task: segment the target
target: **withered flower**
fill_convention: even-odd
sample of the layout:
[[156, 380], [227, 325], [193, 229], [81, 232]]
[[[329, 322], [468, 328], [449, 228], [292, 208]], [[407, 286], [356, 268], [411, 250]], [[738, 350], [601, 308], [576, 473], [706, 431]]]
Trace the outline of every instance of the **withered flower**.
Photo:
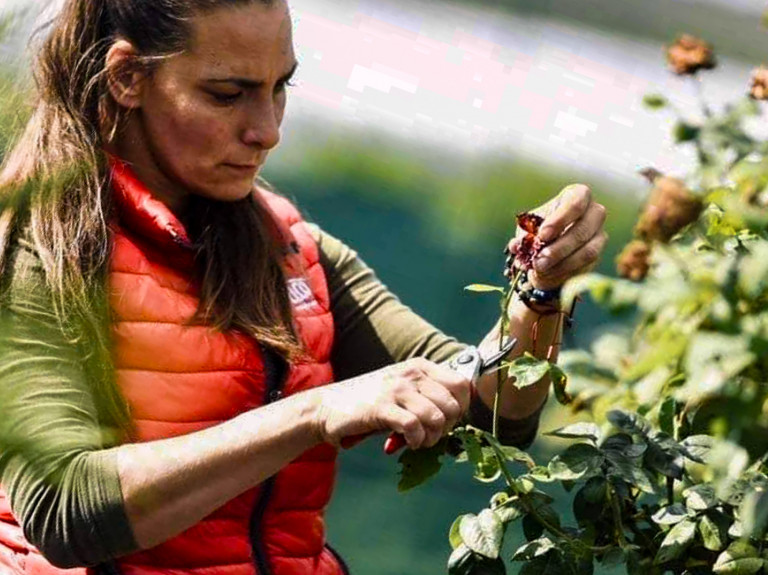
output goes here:
[[758, 100], [768, 100], [768, 68], [761, 66], [753, 70], [751, 77], [751, 84], [749, 96], [753, 99]]
[[703, 208], [703, 202], [687, 189], [683, 181], [673, 177], [661, 176], [654, 179], [654, 187], [643, 212], [635, 228], [636, 235], [645, 240], [655, 240], [666, 243], [685, 226], [697, 220]]
[[646, 277], [650, 267], [650, 256], [651, 250], [649, 245], [645, 242], [641, 240], [632, 240], [624, 249], [617, 259], [617, 270], [620, 275], [633, 281], [641, 281]]
[[717, 65], [714, 56], [711, 46], [703, 40], [688, 34], [682, 34], [674, 44], [667, 49], [667, 60], [671, 69], [675, 74], [682, 75], [692, 75], [702, 69], [712, 69]]

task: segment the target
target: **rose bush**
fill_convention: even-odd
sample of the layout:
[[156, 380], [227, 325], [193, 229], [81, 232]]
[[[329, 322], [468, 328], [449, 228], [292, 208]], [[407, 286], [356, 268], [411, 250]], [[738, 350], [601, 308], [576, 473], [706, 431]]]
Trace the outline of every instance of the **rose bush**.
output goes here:
[[[547, 434], [572, 443], [548, 462], [536, 462], [527, 452], [500, 444], [492, 433], [461, 426], [432, 449], [402, 454], [401, 490], [414, 487], [439, 470], [441, 459], [458, 453], [457, 461], [471, 464], [475, 480], [501, 484], [485, 509], [458, 517], [448, 532], [453, 551], [448, 562], [449, 574], [504, 574], [510, 561], [521, 563], [521, 575], [559, 573], [592, 574], [596, 566], [624, 566], [628, 574], [768, 574], [768, 268], [768, 143], [751, 136], [746, 121], [761, 114], [759, 101], [766, 97], [764, 71], [757, 69], [744, 99], [715, 112], [705, 105], [699, 120], [679, 117], [672, 134], [679, 144], [695, 148], [699, 165], [684, 178], [670, 177], [650, 168], [643, 173], [654, 185], [635, 229], [636, 238], [618, 259], [619, 278], [590, 273], [567, 284], [564, 305], [582, 293], [612, 311], [628, 317], [633, 330], [605, 335], [588, 350], [564, 351], [557, 366], [525, 355], [507, 366], [518, 387], [530, 385], [549, 373], [558, 399], [587, 419]], [[667, 58], [674, 72], [698, 83], [697, 72], [713, 68], [715, 59], [706, 43], [686, 35], [668, 50]], [[555, 510], [546, 486], [560, 483], [570, 495], [575, 524], [568, 524]], [[527, 542], [507, 558], [501, 555], [505, 532], [513, 522], [521, 522]], [[644, 99], [649, 108], [664, 109], [669, 101], [656, 93]], [[510, 289], [499, 288], [506, 303]]]

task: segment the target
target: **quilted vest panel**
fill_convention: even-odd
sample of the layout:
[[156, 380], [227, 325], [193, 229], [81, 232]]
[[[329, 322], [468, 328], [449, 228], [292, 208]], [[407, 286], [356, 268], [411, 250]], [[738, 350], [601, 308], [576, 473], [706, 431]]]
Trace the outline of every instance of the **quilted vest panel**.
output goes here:
[[[140, 442], [182, 435], [210, 427], [278, 398], [333, 381], [330, 359], [334, 330], [325, 275], [319, 261], [318, 249], [297, 210], [286, 199], [259, 188], [256, 198], [271, 211], [284, 242], [293, 248], [285, 263], [295, 327], [311, 357], [307, 362], [288, 366], [283, 382], [270, 381], [269, 359], [254, 339], [238, 333], [219, 333], [205, 326], [184, 325], [198, 307], [198, 288], [193, 271], [193, 253], [184, 228], [166, 206], [154, 198], [123, 163], [113, 165], [113, 186], [120, 220], [115, 222], [110, 273], [110, 295], [113, 314], [114, 356], [118, 384], [130, 407], [136, 431], [132, 441]], [[335, 473], [336, 449], [329, 445], [321, 445], [307, 451], [266, 482], [238, 496], [179, 535], [155, 547], [115, 560], [113, 566], [126, 575], [148, 575], [198, 573], [211, 575], [340, 575], [347, 571], [342, 562], [326, 544], [323, 512], [331, 497]], [[83, 575], [95, 569], [59, 570], [49, 564], [22, 536], [0, 491], [0, 566], [4, 549], [21, 537], [14, 560], [20, 559], [42, 575]], [[280, 383], [277, 397], [273, 388]]]

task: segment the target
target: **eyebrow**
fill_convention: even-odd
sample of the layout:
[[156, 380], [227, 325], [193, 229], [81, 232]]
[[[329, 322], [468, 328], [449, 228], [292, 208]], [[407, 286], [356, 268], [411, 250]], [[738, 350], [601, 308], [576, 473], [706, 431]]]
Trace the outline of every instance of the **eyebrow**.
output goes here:
[[[236, 77], [229, 78], [216, 78], [208, 79], [207, 82], [216, 84], [221, 83], [232, 83], [243, 89], [255, 89], [263, 86], [265, 82], [252, 80], [252, 79]], [[298, 68], [298, 62], [295, 62], [289, 72], [285, 74], [278, 80], [278, 84], [286, 83], [292, 79]]]

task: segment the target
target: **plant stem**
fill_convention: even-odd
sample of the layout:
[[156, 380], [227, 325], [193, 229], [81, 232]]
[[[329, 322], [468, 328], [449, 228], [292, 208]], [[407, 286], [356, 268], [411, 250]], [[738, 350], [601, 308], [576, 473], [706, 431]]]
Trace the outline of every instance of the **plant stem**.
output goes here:
[[[521, 269], [517, 274], [512, 282], [501, 298], [501, 312], [499, 342], [499, 350], [502, 350], [505, 343], [506, 336], [508, 331], [508, 308], [515, 290], [523, 272]], [[492, 428], [492, 436], [498, 440], [498, 428], [499, 418], [500, 398], [503, 384], [507, 378], [503, 376], [507, 371], [502, 369], [497, 371], [497, 385], [494, 398]]]

